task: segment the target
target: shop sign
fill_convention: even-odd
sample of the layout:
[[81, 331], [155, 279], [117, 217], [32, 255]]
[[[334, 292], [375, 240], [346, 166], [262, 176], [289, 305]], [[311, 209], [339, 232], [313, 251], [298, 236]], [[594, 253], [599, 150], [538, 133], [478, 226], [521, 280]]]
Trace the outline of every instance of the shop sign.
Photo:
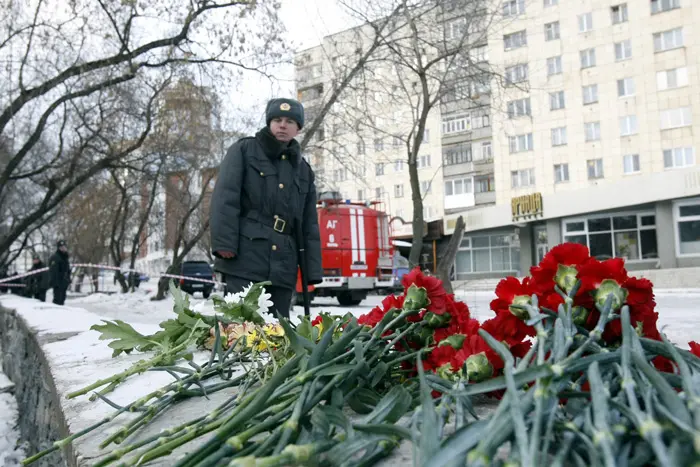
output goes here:
[[526, 219], [536, 218], [543, 215], [543, 206], [542, 195], [540, 192], [513, 198], [511, 200], [512, 216], [512, 220], [515, 221]]

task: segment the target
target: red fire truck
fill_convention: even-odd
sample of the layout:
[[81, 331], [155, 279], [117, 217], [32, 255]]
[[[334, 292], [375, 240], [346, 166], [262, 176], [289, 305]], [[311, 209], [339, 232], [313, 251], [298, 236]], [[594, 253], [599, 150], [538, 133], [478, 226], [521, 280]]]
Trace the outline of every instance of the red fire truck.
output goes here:
[[[309, 287], [311, 297], [336, 297], [342, 306], [358, 305], [372, 289], [388, 288], [393, 286], [393, 248], [391, 248], [388, 216], [381, 208], [381, 202], [357, 202], [343, 201], [337, 193], [321, 193], [317, 207], [322, 251], [323, 283]], [[297, 281], [296, 296], [297, 304], [302, 302], [302, 289], [300, 275]]]

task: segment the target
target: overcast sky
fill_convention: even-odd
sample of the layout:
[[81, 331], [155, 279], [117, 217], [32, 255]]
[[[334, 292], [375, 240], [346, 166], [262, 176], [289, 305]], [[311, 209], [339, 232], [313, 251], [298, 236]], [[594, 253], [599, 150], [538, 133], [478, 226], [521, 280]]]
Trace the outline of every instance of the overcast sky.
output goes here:
[[[282, 0], [279, 14], [287, 29], [286, 38], [291, 49], [298, 51], [315, 46], [320, 44], [323, 37], [344, 30], [356, 24], [356, 20], [347, 15], [335, 0]], [[265, 101], [273, 97], [295, 97], [294, 74], [293, 65], [280, 68], [275, 74], [278, 79], [273, 83], [263, 80], [258, 76], [252, 75], [248, 77], [240, 90], [232, 90], [230, 96], [235, 107], [241, 111], [247, 109], [254, 114], [259, 114], [262, 122]]]

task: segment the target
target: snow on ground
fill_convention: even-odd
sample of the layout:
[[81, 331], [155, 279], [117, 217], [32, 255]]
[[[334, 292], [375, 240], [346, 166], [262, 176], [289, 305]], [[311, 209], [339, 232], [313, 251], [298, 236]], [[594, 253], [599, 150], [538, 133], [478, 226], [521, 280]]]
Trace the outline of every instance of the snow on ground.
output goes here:
[[21, 461], [25, 456], [24, 450], [20, 444], [20, 433], [18, 429], [18, 415], [19, 415], [17, 402], [12, 392], [13, 384], [0, 369], [0, 466], [9, 467], [17, 467], [21, 465]]

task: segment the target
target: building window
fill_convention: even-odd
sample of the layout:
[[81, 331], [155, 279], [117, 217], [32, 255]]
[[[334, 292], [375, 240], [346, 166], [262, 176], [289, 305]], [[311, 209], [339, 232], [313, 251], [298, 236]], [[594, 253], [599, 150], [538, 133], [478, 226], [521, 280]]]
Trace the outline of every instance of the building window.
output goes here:
[[357, 143], [357, 153], [360, 155], [364, 155], [365, 153], [365, 143], [363, 140], [359, 140]]
[[583, 104], [586, 105], [592, 104], [598, 102], [598, 87], [597, 83], [592, 85], [582, 87], [583, 93]]
[[403, 184], [396, 184], [398, 185], [394, 185], [394, 197], [397, 198], [402, 198], [404, 195], [404, 188]]
[[581, 69], [584, 69], [596, 66], [596, 57], [594, 48], [590, 48], [585, 50], [580, 51], [580, 57]]
[[458, 40], [462, 38], [466, 32], [466, 19], [462, 18], [458, 18], [445, 24], [445, 39], [449, 41], [452, 40]]
[[443, 119], [442, 124], [442, 130], [443, 134], [450, 134], [462, 132], [466, 131], [471, 130], [471, 122], [469, 114], [461, 116]]
[[566, 127], [559, 127], [551, 129], [551, 138], [552, 146], [559, 146], [566, 145], [568, 141], [567, 140], [567, 132]]
[[568, 163], [561, 164], [554, 164], [554, 176], [555, 184], [561, 183], [569, 181], [569, 174]]
[[682, 107], [680, 108], [669, 109], [661, 111], [660, 116], [660, 126], [661, 130], [664, 130], [689, 126], [692, 124], [692, 112], [691, 107]]
[[487, 160], [491, 160], [492, 158], [492, 146], [491, 142], [483, 142], [481, 146], [481, 151], [482, 159]]
[[690, 147], [685, 147], [683, 148], [678, 148], [668, 149], [663, 151], [664, 165], [664, 169], [673, 169], [695, 166], [694, 157], [694, 148]]
[[430, 133], [428, 129], [425, 129], [423, 135], [423, 142], [428, 143], [430, 142]]
[[516, 153], [529, 151], [533, 150], [533, 137], [531, 132], [527, 134], [519, 135], [509, 137], [509, 149], [510, 153]]
[[615, 61], [622, 61], [630, 59], [632, 56], [631, 40], [630, 39], [615, 43], [614, 42]]
[[557, 110], [565, 108], [565, 98], [564, 91], [559, 91], [549, 94], [550, 98], [550, 110]]
[[657, 72], [657, 89], [660, 91], [687, 86], [688, 84], [688, 73], [686, 67], [680, 67], [680, 68], [665, 70], [666, 71]]
[[530, 98], [524, 98], [508, 102], [507, 106], [508, 114], [509, 118], [513, 118], [523, 116], [531, 116], [531, 111]]
[[463, 178], [459, 179], [449, 180], [445, 181], [445, 196], [456, 196], [466, 194], [470, 194], [474, 192], [473, 182], [473, 178]]
[[377, 200], [382, 199], [383, 196], [382, 187], [376, 187], [375, 190], [375, 197]]
[[526, 81], [528, 80], [528, 64], [518, 64], [513, 66], [505, 68], [505, 72], [506, 84], [509, 85]]
[[628, 12], [627, 3], [616, 5], [611, 7], [612, 24], [619, 24], [628, 21]]
[[375, 166], [375, 175], [378, 176], [384, 175], [384, 163], [376, 163]]
[[392, 139], [392, 146], [395, 147], [400, 147], [402, 143], [402, 140], [400, 136], [393, 136]]
[[431, 191], [431, 181], [421, 181], [420, 184], [420, 190], [422, 195], [426, 195], [430, 193]]
[[594, 159], [587, 160], [587, 172], [589, 180], [600, 179], [604, 177], [603, 168], [603, 160], [600, 158]]
[[504, 45], [504, 49], [506, 51], [523, 47], [527, 45], [527, 35], [526, 30], [522, 30], [514, 33], [508, 34], [503, 36]]
[[654, 50], [656, 52], [661, 52], [677, 48], [682, 47], [684, 42], [683, 37], [683, 32], [682, 28], [677, 28], [670, 30], [653, 34]]
[[473, 63], [477, 63], [484, 62], [488, 60], [488, 46], [481, 46], [475, 47], [470, 49], [469, 53], [471, 59]]
[[590, 12], [578, 16], [579, 33], [587, 32], [593, 29], [592, 13]]
[[588, 122], [584, 124], [585, 140], [586, 142], [590, 142], [600, 140], [600, 122]]
[[651, 0], [651, 14], [655, 14], [667, 11], [678, 8], [680, 8], [680, 0]]
[[466, 237], [462, 239], [455, 261], [455, 271], [458, 278], [460, 274], [492, 272], [505, 272], [518, 271], [520, 267], [520, 248], [519, 241], [515, 235], [491, 235], [483, 236]]
[[375, 138], [374, 141], [374, 145], [375, 151], [382, 151], [384, 148], [384, 143], [382, 138]]
[[428, 167], [432, 166], [431, 165], [431, 159], [430, 155], [424, 155], [418, 157], [416, 162], [417, 164], [417, 168], [420, 169]]
[[404, 168], [404, 163], [403, 159], [399, 159], [394, 162], [394, 172], [402, 172]]
[[544, 25], [545, 39], [547, 41], [556, 40], [560, 38], [560, 23], [558, 21], [554, 22], [548, 23]]
[[508, 0], [502, 3], [503, 16], [515, 16], [520, 15], [525, 13], [525, 0]]
[[623, 170], [624, 174], [631, 174], [640, 172], [640, 162], [638, 154], [623, 155]]
[[519, 170], [515, 171], [511, 171], [511, 184], [512, 188], [520, 188], [527, 187], [535, 185], [535, 176], [534, 167], [529, 169]]
[[348, 180], [348, 169], [346, 168], [342, 168], [340, 169], [335, 169], [333, 173], [333, 178], [335, 182], [340, 182]]
[[492, 174], [488, 176], [481, 176], [475, 178], [475, 193], [484, 193], [491, 192], [495, 191], [495, 179]]
[[472, 150], [471, 145], [458, 145], [456, 146], [450, 146], [443, 149], [443, 164], [447, 166], [470, 162], [472, 161]]
[[364, 189], [358, 189], [357, 194], [357, 200], [360, 201], [364, 201]]
[[578, 243], [588, 246], [591, 255], [601, 260], [617, 257], [624, 258], [629, 261], [644, 259], [658, 258], [655, 219], [654, 212], [642, 213], [622, 213], [611, 216], [599, 216], [587, 218], [569, 219], [564, 220], [564, 241]]
[[635, 84], [633, 78], [624, 78], [617, 81], [617, 89], [618, 97], [627, 97], [635, 95]]
[[560, 74], [563, 72], [562, 59], [561, 55], [553, 57], [547, 58], [547, 72], [548, 76]]
[[674, 214], [677, 236], [677, 253], [680, 255], [696, 255], [700, 254], [700, 200], [694, 199], [675, 203], [674, 208]]
[[559, 1], [560, 0], [543, 0], [544, 6], [544, 7], [548, 7], [558, 5]]
[[620, 136], [628, 136], [633, 135], [638, 133], [638, 127], [636, 115], [630, 115], [628, 116], [624, 116], [620, 118]]

